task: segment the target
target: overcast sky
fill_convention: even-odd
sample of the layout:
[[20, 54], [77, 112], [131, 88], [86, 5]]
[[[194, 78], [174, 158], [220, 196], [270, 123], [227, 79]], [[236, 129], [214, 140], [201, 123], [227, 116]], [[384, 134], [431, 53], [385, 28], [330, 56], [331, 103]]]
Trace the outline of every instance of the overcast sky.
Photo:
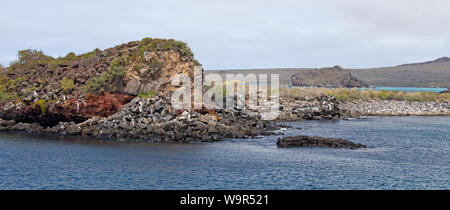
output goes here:
[[47, 54], [57, 57], [72, 52], [79, 54], [98, 48], [103, 49], [134, 40], [139, 40], [145, 37], [172, 38], [188, 42], [199, 61], [208, 69], [266, 68], [277, 67], [323, 67], [337, 65], [350, 68], [388, 66], [430, 60], [450, 55], [450, 0], [316, 0], [312, 1], [290, 0], [156, 0], [143, 1], [87, 0], [60, 1], [56, 0], [12, 0], [2, 1], [0, 9], [0, 63], [7, 66], [16, 56], [17, 50], [26, 48], [41, 49]]

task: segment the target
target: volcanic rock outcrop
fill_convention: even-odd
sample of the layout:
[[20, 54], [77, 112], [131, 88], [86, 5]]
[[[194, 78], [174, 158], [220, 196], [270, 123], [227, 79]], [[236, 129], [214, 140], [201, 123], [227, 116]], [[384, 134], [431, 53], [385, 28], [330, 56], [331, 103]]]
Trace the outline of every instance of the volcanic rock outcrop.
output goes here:
[[[194, 77], [203, 77], [201, 65], [193, 58], [193, 54], [185, 43], [173, 40], [147, 38], [140, 41], [136, 41], [103, 50], [98, 49], [82, 55], [71, 53], [64, 57], [53, 58], [35, 50], [19, 50], [18, 60], [6, 68], [0, 68], [0, 131], [22, 131], [34, 133], [83, 136], [109, 140], [160, 142], [218, 141], [224, 138], [243, 138], [274, 134], [276, 127], [273, 122], [263, 121], [269, 116], [279, 116], [273, 112], [236, 107], [229, 109], [207, 109], [207, 104], [197, 107], [185, 107], [178, 111], [171, 104], [172, 92], [178, 89], [170, 84], [177, 73], [187, 75], [192, 88], [198, 80]], [[325, 96], [320, 98], [303, 101], [280, 97], [280, 114], [278, 120], [306, 120], [337, 119], [345, 117], [345, 112], [341, 110], [337, 100], [331, 96]], [[344, 76], [341, 80], [345, 85], [355, 81], [353, 77]], [[259, 99], [259, 104], [271, 104], [277, 102], [270, 99]]]
[[159, 94], [164, 95], [168, 94], [175, 89], [170, 84], [172, 77], [177, 74], [187, 74], [192, 78], [195, 66], [199, 63], [193, 58], [193, 54], [185, 43], [173, 40], [157, 39], [146, 38], [141, 41], [135, 41], [104, 50], [97, 49], [86, 54], [78, 55], [71, 53], [64, 57], [54, 58], [44, 55], [41, 51], [31, 50], [25, 50], [19, 51], [18, 60], [9, 67], [1, 70], [0, 83], [0, 118], [27, 123], [38, 123], [44, 126], [53, 126], [60, 122], [73, 122], [78, 123], [93, 117], [107, 117], [113, 114], [139, 94], [146, 96]]
[[366, 87], [369, 85], [365, 82], [360, 80], [351, 74], [349, 70], [345, 70], [338, 66], [330, 68], [326, 68], [300, 71], [300, 73], [293, 74], [291, 78], [291, 82], [293, 86], [302, 86], [323, 87]]
[[[176, 111], [171, 103], [170, 97], [177, 88], [170, 84], [176, 74], [188, 75], [192, 86], [195, 82], [194, 77], [203, 75], [201, 67], [186, 44], [175, 40], [153, 39], [146, 38], [141, 41], [132, 42], [104, 50], [98, 50], [78, 56], [72, 53], [57, 59], [44, 55], [41, 51], [29, 50], [19, 51], [18, 60], [8, 68], [1, 68], [0, 87], [0, 131], [22, 131], [34, 133], [83, 136], [109, 140], [164, 142], [217, 141], [223, 138], [243, 138], [274, 134], [272, 124], [261, 120], [261, 114], [257, 111], [235, 109], [227, 110], [217, 110], [202, 108], [186, 108]], [[199, 70], [201, 74], [193, 74]]]

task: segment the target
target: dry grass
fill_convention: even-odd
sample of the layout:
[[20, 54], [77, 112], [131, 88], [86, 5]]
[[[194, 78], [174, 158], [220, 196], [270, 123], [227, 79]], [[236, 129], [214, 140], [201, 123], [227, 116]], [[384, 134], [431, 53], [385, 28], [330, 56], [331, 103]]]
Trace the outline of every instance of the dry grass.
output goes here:
[[321, 88], [280, 88], [280, 96], [289, 97], [302, 100], [315, 98], [326, 95], [332, 95], [338, 99], [344, 101], [371, 100], [390, 100], [407, 101], [430, 102], [450, 102], [450, 94], [448, 93], [442, 94], [430, 92], [404, 92], [400, 91], [372, 90], [344, 89], [346, 88], [333, 89]]

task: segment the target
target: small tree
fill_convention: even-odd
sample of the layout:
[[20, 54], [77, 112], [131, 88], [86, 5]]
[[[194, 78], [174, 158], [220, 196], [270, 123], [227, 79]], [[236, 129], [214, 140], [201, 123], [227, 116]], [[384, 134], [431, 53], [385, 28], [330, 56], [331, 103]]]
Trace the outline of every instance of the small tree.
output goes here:
[[18, 58], [18, 63], [24, 65], [33, 63], [37, 61], [44, 61], [49, 59], [50, 57], [45, 55], [42, 51], [35, 50], [31, 49], [27, 49], [25, 50], [21, 50], [19, 51], [17, 56]]
[[31, 49], [27, 49], [25, 50], [20, 50], [17, 55], [17, 59], [10, 63], [10, 69], [14, 70], [18, 67], [22, 66], [27, 67], [32, 67], [37, 64], [45, 64], [50, 61], [55, 59], [51, 57], [46, 55], [41, 51]]

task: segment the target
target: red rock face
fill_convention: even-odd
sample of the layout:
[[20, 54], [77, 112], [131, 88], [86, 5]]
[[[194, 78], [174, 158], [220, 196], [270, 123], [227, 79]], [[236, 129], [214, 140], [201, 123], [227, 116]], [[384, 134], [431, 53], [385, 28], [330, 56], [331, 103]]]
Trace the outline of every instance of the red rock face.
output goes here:
[[69, 100], [62, 104], [58, 104], [51, 112], [69, 116], [78, 117], [82, 117], [87, 119], [93, 117], [107, 117], [113, 114], [119, 110], [123, 105], [131, 101], [135, 97], [130, 95], [122, 94], [117, 94], [105, 93], [100, 95], [88, 94], [85, 95], [84, 100], [76, 99]]
[[93, 117], [108, 117], [115, 113], [125, 104], [130, 102], [135, 97], [124, 94], [117, 94], [105, 93], [100, 95], [88, 94], [85, 95], [84, 100], [80, 99], [76, 99], [68, 100], [61, 104], [50, 104], [46, 113], [41, 113], [41, 110], [39, 106], [30, 105], [18, 110], [14, 108], [6, 112], [3, 112], [0, 117], [9, 120], [15, 120], [16, 122], [33, 123], [38, 123], [44, 126], [52, 126], [56, 125], [60, 122], [67, 122], [74, 121], [75, 123], [79, 123]]

